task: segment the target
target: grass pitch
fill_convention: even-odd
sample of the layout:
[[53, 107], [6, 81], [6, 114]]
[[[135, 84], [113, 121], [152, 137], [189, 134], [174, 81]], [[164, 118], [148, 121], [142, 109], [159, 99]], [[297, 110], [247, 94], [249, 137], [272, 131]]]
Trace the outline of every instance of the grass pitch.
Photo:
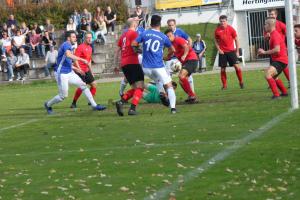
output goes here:
[[[69, 98], [53, 108], [57, 115], [47, 116], [42, 103], [57, 93], [56, 83], [38, 83], [27, 85], [16, 85], [0, 86], [0, 200], [22, 199], [35, 200], [71, 199], [94, 200], [143, 199], [167, 187], [219, 153], [230, 147], [241, 139], [256, 132], [262, 126], [277, 116], [288, 111], [290, 104], [289, 97], [274, 101], [270, 100], [271, 95], [261, 71], [245, 72], [245, 90], [240, 90], [234, 73], [228, 73], [229, 83], [227, 91], [220, 91], [219, 75], [194, 76], [196, 90], [201, 102], [195, 105], [178, 105], [178, 114], [172, 116], [169, 110], [161, 105], [142, 103], [138, 108], [139, 116], [119, 118], [110, 102], [117, 99], [119, 83], [108, 83], [98, 84], [97, 102], [109, 105], [108, 111], [100, 112], [91, 111], [83, 96], [78, 103], [79, 108], [75, 111], [69, 108], [72, 98], [74, 88], [70, 89]], [[188, 182], [181, 182], [177, 189], [161, 199], [188, 199], [192, 200], [217, 199], [251, 200], [256, 199], [269, 200], [274, 199], [295, 200], [300, 198], [300, 137], [300, 111], [295, 111], [279, 122], [275, 124], [259, 138], [248, 143], [230, 156], [201, 173]], [[182, 102], [186, 97], [180, 87], [176, 92], [178, 102]]]

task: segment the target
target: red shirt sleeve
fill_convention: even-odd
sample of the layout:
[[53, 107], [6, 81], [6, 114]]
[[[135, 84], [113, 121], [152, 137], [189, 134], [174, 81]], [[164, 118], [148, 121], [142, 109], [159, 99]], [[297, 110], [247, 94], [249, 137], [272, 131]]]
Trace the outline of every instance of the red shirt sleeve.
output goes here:
[[121, 36], [118, 41], [118, 44], [117, 44], [121, 49], [122, 47], [122, 40], [123, 36]]
[[233, 39], [236, 39], [237, 35], [236, 31], [232, 26], [231, 29], [231, 34]]
[[77, 49], [75, 51], [75, 56], [80, 57], [81, 55], [81, 46], [79, 45]]
[[274, 34], [273, 37], [270, 38], [270, 43], [272, 43], [272, 47], [275, 48], [275, 46], [276, 46], [280, 45], [282, 39], [281, 38], [280, 34]]
[[134, 41], [138, 36], [138, 33], [136, 32], [132, 32], [130, 35], [130, 41]]
[[183, 46], [187, 44], [187, 41], [185, 39], [178, 37], [177, 38], [176, 36], [175, 41], [178, 45], [183, 47]]

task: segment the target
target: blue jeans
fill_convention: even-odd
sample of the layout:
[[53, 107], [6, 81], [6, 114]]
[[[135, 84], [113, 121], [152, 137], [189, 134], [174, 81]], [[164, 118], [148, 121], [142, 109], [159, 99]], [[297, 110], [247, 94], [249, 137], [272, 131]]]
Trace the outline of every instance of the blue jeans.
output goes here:
[[0, 47], [1, 53], [1, 55], [5, 55], [6, 51], [5, 47], [4, 46], [0, 46], [1, 48]]
[[47, 63], [44, 68], [45, 70], [45, 75], [47, 78], [50, 74], [50, 69], [53, 68], [54, 68], [55, 63]]
[[13, 66], [11, 65], [7, 65], [7, 70], [8, 70], [7, 74], [9, 80], [10, 79], [14, 77]]
[[[37, 52], [37, 56], [39, 57], [43, 57], [43, 54], [42, 45], [40, 44], [35, 47], [35, 51]], [[31, 45], [29, 45], [29, 56], [32, 57], [32, 53], [33, 49]]]

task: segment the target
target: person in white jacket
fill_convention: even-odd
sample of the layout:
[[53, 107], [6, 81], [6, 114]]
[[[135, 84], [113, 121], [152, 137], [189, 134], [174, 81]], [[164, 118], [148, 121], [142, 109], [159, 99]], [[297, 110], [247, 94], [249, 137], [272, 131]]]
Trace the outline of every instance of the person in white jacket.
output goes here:
[[25, 80], [24, 75], [25, 73], [26, 75], [26, 71], [30, 68], [30, 59], [28, 54], [24, 52], [26, 51], [25, 50], [22, 46], [20, 49], [20, 53], [17, 58], [17, 62], [15, 66], [16, 68], [16, 70], [18, 74], [18, 79], [16, 80], [21, 80], [21, 81]]

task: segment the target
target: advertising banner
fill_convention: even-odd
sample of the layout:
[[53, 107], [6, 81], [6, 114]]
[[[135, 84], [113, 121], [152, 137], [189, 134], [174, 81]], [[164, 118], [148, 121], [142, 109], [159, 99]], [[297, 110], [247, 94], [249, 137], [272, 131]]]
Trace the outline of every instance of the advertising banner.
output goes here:
[[285, 1], [283, 0], [234, 0], [234, 10], [238, 11], [249, 10], [263, 9], [267, 9], [279, 7], [284, 7], [285, 5]]

